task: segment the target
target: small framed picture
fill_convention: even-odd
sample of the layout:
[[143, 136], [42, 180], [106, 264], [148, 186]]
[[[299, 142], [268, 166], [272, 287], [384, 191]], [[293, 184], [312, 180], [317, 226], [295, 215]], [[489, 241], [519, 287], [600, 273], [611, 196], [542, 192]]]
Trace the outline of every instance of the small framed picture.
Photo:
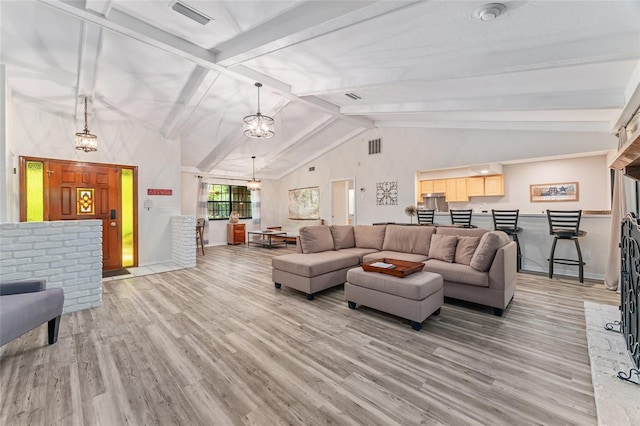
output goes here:
[[578, 182], [565, 182], [562, 183], [534, 184], [530, 185], [530, 202], [546, 202], [569, 201], [579, 201], [579, 186]]

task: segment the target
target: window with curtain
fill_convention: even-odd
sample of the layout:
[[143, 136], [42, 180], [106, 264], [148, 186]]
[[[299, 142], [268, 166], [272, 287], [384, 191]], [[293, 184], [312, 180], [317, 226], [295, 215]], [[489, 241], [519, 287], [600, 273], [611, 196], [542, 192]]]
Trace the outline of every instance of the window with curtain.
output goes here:
[[246, 186], [211, 184], [209, 189], [208, 206], [208, 217], [210, 220], [223, 219], [228, 219], [231, 211], [237, 211], [242, 219], [252, 219], [251, 193]]

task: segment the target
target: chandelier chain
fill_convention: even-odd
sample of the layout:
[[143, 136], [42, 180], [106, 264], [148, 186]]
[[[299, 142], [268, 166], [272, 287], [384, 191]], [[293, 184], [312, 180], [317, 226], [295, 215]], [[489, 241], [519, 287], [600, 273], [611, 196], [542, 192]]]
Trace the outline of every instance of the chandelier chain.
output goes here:
[[257, 100], [257, 115], [259, 115], [261, 114], [260, 109], [260, 89], [261, 85], [262, 84], [258, 83], [255, 85], [258, 87]]
[[85, 125], [84, 129], [85, 133], [89, 134], [88, 123], [87, 102], [87, 98], [85, 95], [84, 104], [84, 117]]

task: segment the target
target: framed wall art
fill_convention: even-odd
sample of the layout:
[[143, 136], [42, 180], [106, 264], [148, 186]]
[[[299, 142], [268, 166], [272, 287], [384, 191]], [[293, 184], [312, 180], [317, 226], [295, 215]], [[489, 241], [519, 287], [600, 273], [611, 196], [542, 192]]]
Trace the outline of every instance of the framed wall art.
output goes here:
[[396, 180], [391, 182], [381, 182], [376, 184], [376, 205], [389, 206], [398, 204], [398, 184]]
[[577, 201], [579, 200], [579, 186], [578, 182], [564, 182], [562, 183], [536, 184], [530, 185], [530, 202], [536, 202]]
[[320, 219], [319, 208], [319, 187], [308, 187], [289, 190], [288, 197], [288, 203], [289, 219]]

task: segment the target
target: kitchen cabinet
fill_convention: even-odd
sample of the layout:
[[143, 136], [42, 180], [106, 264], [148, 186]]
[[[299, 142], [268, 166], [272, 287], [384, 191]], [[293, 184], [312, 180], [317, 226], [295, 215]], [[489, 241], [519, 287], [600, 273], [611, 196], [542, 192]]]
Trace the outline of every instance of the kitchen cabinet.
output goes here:
[[468, 196], [485, 196], [485, 177], [473, 177], [468, 179]]
[[447, 202], [460, 202], [469, 201], [470, 196], [504, 196], [504, 179], [503, 175], [492, 175], [488, 176], [466, 177], [445, 179], [429, 180], [420, 181], [420, 195], [435, 193], [444, 193]]
[[420, 181], [420, 194], [439, 193], [445, 193], [447, 188], [446, 185], [446, 179], [440, 179], [436, 180], [426, 180]]
[[504, 179], [503, 175], [494, 175], [492, 176], [485, 176], [484, 179], [485, 186], [484, 191], [485, 196], [504, 196]]
[[446, 180], [444, 179], [441, 179], [437, 180], [433, 180], [433, 192], [438, 193], [445, 193], [446, 191]]
[[455, 202], [468, 201], [469, 199], [467, 192], [467, 178], [455, 178], [446, 180], [446, 185], [445, 200], [448, 202]]
[[421, 181], [420, 184], [420, 193], [423, 194], [433, 193], [434, 191], [434, 181], [432, 180], [428, 180], [426, 181]]

